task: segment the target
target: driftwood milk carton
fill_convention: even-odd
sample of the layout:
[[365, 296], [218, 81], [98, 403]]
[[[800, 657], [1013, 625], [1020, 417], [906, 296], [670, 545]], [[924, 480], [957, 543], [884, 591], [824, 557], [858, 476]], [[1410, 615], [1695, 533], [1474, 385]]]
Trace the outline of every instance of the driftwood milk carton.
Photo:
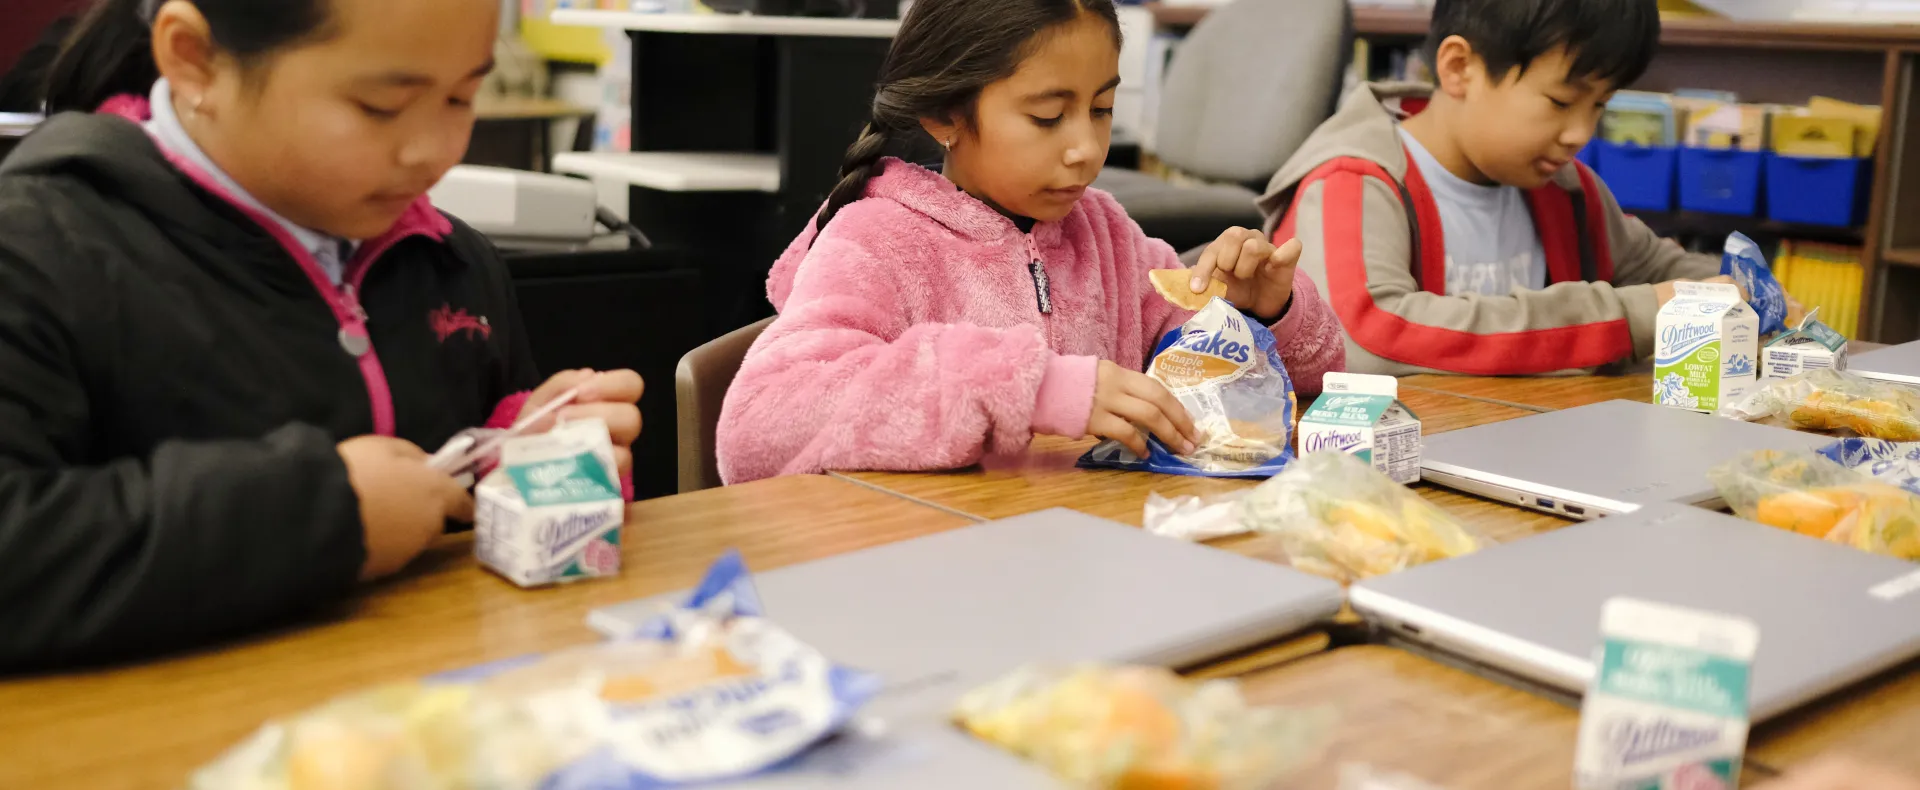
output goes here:
[[1594, 677], [1582, 704], [1576, 747], [1575, 782], [1577, 790], [1732, 790], [1737, 787], [1749, 726], [1750, 672], [1759, 637], [1755, 624], [1744, 619], [1618, 597], [1603, 605], [1600, 645], [1594, 655]]
[[1322, 393], [1302, 417], [1298, 428], [1300, 455], [1323, 450], [1334, 450], [1355, 455], [1395, 481], [1404, 484], [1418, 482], [1420, 478], [1422, 447], [1421, 423], [1415, 414], [1397, 399], [1397, 379], [1387, 376], [1335, 372], [1325, 374]]
[[1780, 335], [1765, 346], [1762, 379], [1784, 379], [1810, 370], [1825, 369], [1846, 371], [1848, 363], [1848, 339], [1809, 313], [1796, 328]]
[[1660, 309], [1656, 321], [1653, 397], [1654, 403], [1711, 414], [1740, 401], [1756, 384], [1759, 317], [1742, 301], [1738, 288], [1728, 283], [1675, 283], [1675, 297]]
[[511, 439], [502, 447], [499, 466], [476, 488], [476, 555], [480, 563], [523, 587], [618, 574], [620, 567], [620, 535], [625, 509], [608, 430], [603, 420], [567, 422], [548, 433]]

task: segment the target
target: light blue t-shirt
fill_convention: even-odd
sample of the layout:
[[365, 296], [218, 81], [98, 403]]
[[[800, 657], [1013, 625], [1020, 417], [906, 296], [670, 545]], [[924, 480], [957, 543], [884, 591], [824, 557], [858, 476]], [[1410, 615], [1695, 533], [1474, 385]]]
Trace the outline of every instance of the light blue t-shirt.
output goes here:
[[1473, 184], [1450, 173], [1403, 127], [1399, 132], [1432, 194], [1438, 210], [1445, 238], [1447, 295], [1474, 294], [1505, 296], [1517, 291], [1544, 288], [1547, 282], [1546, 257], [1524, 193], [1517, 187]]

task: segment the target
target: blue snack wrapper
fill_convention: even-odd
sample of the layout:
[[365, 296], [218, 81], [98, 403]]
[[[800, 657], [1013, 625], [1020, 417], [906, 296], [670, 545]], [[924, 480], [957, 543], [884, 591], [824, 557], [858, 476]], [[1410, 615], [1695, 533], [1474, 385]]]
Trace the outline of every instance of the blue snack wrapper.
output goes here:
[[327, 764], [343, 788], [482, 787], [500, 790], [659, 790], [735, 779], [782, 770], [841, 728], [881, 689], [877, 676], [836, 665], [763, 618], [760, 602], [740, 555], [730, 551], [713, 564], [688, 601], [648, 622], [630, 638], [486, 664], [344, 697], [293, 719], [272, 723], [193, 777], [191, 788], [279, 787], [303, 766]]
[[1750, 294], [1750, 304], [1760, 319], [1759, 333], [1768, 335], [1784, 331], [1786, 327], [1787, 303], [1784, 289], [1771, 271], [1759, 246], [1742, 233], [1734, 232], [1728, 236], [1724, 247], [1720, 273], [1730, 277]]
[[1178, 455], [1157, 437], [1148, 436], [1149, 456], [1141, 459], [1115, 440], [1104, 441], [1077, 460], [1080, 468], [1109, 468], [1206, 477], [1270, 478], [1294, 460], [1292, 433], [1297, 397], [1270, 330], [1242, 314], [1223, 299], [1215, 298], [1181, 327], [1167, 333], [1158, 344], [1146, 374], [1165, 384], [1185, 408], [1202, 438], [1192, 455]]
[[1848, 438], [1836, 441], [1819, 449], [1817, 453], [1843, 466], [1880, 481], [1901, 487], [1911, 493], [1920, 495], [1920, 442], [1898, 442], [1869, 438]]

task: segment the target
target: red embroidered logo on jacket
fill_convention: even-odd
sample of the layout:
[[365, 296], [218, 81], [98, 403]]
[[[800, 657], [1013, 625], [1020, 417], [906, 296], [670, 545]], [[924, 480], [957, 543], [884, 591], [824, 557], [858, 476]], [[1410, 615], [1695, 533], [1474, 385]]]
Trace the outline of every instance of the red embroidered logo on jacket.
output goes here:
[[464, 308], [456, 310], [448, 304], [429, 313], [429, 323], [440, 342], [444, 343], [455, 334], [464, 332], [482, 339], [490, 339], [491, 327], [486, 316], [475, 317], [469, 314]]

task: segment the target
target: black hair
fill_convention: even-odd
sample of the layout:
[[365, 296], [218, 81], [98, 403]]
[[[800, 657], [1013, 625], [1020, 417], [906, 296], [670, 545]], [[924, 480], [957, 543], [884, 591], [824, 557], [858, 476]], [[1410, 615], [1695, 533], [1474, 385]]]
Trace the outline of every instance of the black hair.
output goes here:
[[[48, 112], [75, 111], [90, 112], [115, 95], [131, 93], [144, 96], [159, 76], [152, 56], [151, 25], [155, 13], [167, 0], [97, 0], [71, 34], [48, 70], [46, 101]], [[247, 65], [287, 45], [313, 40], [323, 35], [330, 15], [326, 0], [189, 0], [208, 22], [215, 46]]]
[[1569, 77], [1604, 80], [1619, 88], [1631, 84], [1645, 72], [1657, 48], [1660, 32], [1658, 0], [1435, 0], [1426, 51], [1429, 63], [1436, 63], [1439, 43], [1456, 34], [1466, 40], [1483, 60], [1495, 80], [1504, 79], [1516, 66], [1523, 72], [1537, 58], [1563, 45], [1571, 58]]
[[893, 40], [880, 75], [867, 124], [844, 158], [838, 180], [818, 218], [817, 227], [822, 229], [842, 207], [860, 198], [889, 144], [925, 134], [921, 118], [971, 122], [974, 104], [983, 87], [1014, 74], [1038, 34], [1090, 13], [1110, 26], [1117, 45], [1121, 35], [1113, 0], [916, 0]]

